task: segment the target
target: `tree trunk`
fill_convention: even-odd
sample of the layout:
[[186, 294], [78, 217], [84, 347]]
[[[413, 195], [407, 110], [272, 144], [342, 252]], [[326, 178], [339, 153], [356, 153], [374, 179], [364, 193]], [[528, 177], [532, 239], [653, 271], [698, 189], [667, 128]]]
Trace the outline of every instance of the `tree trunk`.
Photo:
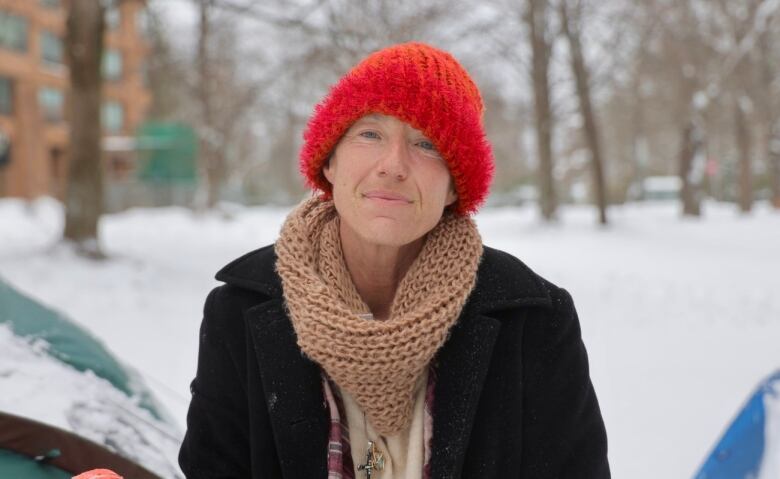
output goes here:
[[210, 209], [214, 207], [219, 199], [219, 193], [224, 177], [224, 162], [220, 152], [216, 146], [217, 142], [214, 137], [217, 133], [214, 123], [215, 119], [213, 102], [218, 98], [214, 86], [212, 71], [213, 66], [210, 48], [212, 33], [211, 27], [214, 4], [214, 0], [198, 0], [199, 14], [197, 49], [197, 94], [202, 116], [199, 123], [199, 147], [200, 167], [205, 181], [206, 195], [206, 208]]
[[739, 158], [739, 195], [738, 202], [741, 213], [747, 213], [751, 211], [753, 199], [752, 186], [752, 168], [750, 154], [750, 135], [747, 127], [745, 114], [739, 98], [737, 98], [735, 108], [735, 132]]
[[[630, 151], [631, 159], [629, 173], [626, 178], [627, 185], [635, 184], [638, 189], [639, 198], [644, 199], [643, 183], [647, 149], [645, 134], [645, 121], [644, 102], [641, 96], [640, 86], [641, 76], [635, 71], [631, 89], [633, 102], [630, 109], [631, 139]], [[629, 200], [634, 200], [638, 198], [626, 196]]]
[[284, 108], [286, 112], [284, 124], [273, 137], [270, 157], [274, 170], [279, 173], [279, 180], [284, 188], [280, 189], [286, 194], [284, 198], [278, 197], [274, 199], [289, 202], [297, 202], [304, 193], [303, 185], [300, 174], [297, 167], [296, 156], [296, 118], [291, 105]]
[[531, 73], [534, 92], [534, 105], [536, 124], [538, 159], [538, 171], [539, 203], [542, 216], [544, 220], [549, 221], [556, 219], [557, 202], [554, 185], [552, 149], [552, 114], [550, 102], [549, 65], [552, 48], [551, 44], [547, 37], [547, 0], [527, 0], [527, 7], [525, 18], [529, 33], [529, 38], [532, 48], [532, 69]]
[[98, 238], [98, 222], [103, 209], [103, 193], [101, 155], [101, 89], [102, 85], [101, 66], [103, 48], [104, 8], [100, 1], [73, 1], [68, 3], [68, 11], [65, 47], [69, 68], [71, 89], [69, 102], [70, 152], [67, 189], [65, 197], [65, 219], [64, 238], [74, 242], [80, 252], [97, 257], [101, 257]]
[[771, 204], [776, 209], [780, 209], [780, 117], [778, 117], [778, 106], [773, 91], [774, 74], [772, 65], [769, 32], [765, 30], [759, 34], [760, 70], [759, 74], [760, 80], [762, 100], [759, 104], [761, 108], [764, 126], [765, 155], [769, 177], [771, 196]]
[[774, 209], [780, 210], [780, 132], [776, 125], [771, 134], [770, 134], [768, 150], [769, 149], [767, 158], [769, 171], [769, 176], [771, 192], [771, 203]]
[[679, 165], [679, 174], [681, 181], [681, 189], [680, 194], [683, 207], [683, 216], [701, 216], [701, 211], [699, 196], [696, 191], [696, 187], [691, 180], [691, 172], [694, 160], [700, 146], [699, 134], [694, 124], [691, 120], [683, 127], [682, 132]]
[[587, 143], [591, 153], [591, 162], [593, 189], [597, 207], [599, 211], [599, 223], [605, 226], [608, 222], [606, 212], [606, 190], [598, 128], [592, 105], [589, 81], [589, 74], [582, 51], [580, 35], [580, 19], [578, 14], [573, 24], [568, 13], [567, 0], [561, 0], [559, 4], [561, 27], [569, 43], [570, 51], [571, 66], [576, 82], [576, 87]]

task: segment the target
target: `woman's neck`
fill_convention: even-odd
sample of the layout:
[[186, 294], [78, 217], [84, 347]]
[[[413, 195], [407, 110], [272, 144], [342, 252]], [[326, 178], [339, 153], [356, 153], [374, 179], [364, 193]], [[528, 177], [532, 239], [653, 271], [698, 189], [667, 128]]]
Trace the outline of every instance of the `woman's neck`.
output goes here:
[[340, 225], [340, 237], [345, 263], [358, 293], [363, 300], [368, 306], [375, 319], [381, 320], [388, 319], [396, 291], [401, 281], [421, 250], [424, 243], [424, 237], [406, 245], [400, 246], [393, 246], [370, 244], [363, 240], [342, 221]]

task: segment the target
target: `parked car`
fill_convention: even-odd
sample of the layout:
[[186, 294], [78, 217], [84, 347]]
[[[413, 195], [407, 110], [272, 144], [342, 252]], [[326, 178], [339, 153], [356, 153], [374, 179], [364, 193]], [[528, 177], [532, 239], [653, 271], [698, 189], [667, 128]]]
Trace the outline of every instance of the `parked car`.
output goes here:
[[627, 195], [629, 199], [635, 201], [639, 200], [660, 201], [678, 200], [680, 197], [680, 193], [682, 186], [682, 180], [677, 176], [650, 176], [641, 180], [641, 182], [632, 184], [629, 189]]

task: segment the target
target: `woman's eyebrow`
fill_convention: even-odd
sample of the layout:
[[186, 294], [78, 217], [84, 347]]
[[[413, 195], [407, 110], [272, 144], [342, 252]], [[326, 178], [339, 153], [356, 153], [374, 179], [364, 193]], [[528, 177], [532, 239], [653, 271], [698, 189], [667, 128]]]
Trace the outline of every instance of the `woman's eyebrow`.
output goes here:
[[384, 116], [377, 113], [372, 113], [366, 115], [362, 117], [354, 123], [354, 125], [363, 124], [363, 123], [382, 124], [389, 119]]

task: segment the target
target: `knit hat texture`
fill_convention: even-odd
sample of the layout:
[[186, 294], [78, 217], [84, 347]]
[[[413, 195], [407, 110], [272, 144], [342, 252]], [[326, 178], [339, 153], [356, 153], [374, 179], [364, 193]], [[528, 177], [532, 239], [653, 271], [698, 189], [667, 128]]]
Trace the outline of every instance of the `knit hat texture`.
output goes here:
[[300, 154], [300, 169], [310, 187], [323, 191], [326, 200], [331, 196], [331, 186], [323, 174], [322, 170], [336, 144], [355, 121], [370, 113], [380, 113], [396, 117], [420, 131], [433, 142], [447, 164], [458, 196], [454, 211], [460, 215], [473, 214], [484, 201], [488, 193], [494, 170], [492, 151], [484, 132], [482, 121], [483, 103], [477, 87], [464, 68], [448, 53], [423, 43], [412, 42], [392, 46], [371, 54], [351, 70], [334, 85], [328, 95], [317, 105], [304, 133], [304, 142]]

